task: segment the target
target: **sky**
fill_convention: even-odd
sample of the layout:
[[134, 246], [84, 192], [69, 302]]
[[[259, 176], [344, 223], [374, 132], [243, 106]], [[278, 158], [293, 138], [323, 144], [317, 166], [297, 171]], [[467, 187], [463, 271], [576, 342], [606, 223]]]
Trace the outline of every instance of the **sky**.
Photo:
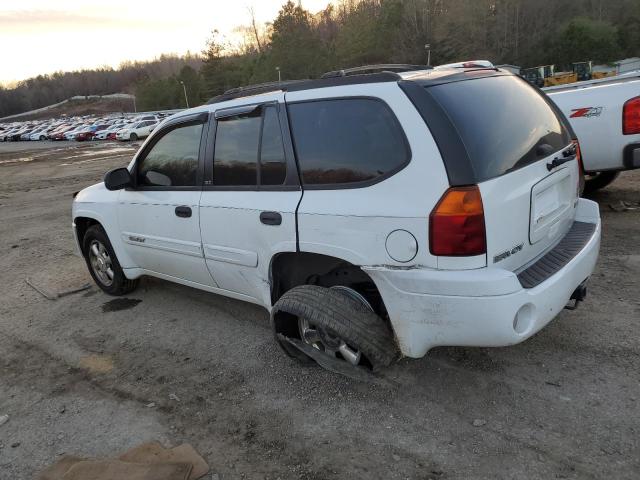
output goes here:
[[[212, 30], [216, 29], [233, 40], [234, 27], [250, 23], [249, 8], [253, 8], [258, 22], [266, 22], [274, 19], [285, 0], [95, 0], [0, 0], [0, 42], [2, 53], [0, 68], [0, 83], [5, 85], [40, 74], [108, 66], [117, 67], [123, 60], [149, 60], [163, 53], [198, 53], [203, 50]], [[330, 0], [302, 0], [303, 7], [314, 13], [323, 9]]]

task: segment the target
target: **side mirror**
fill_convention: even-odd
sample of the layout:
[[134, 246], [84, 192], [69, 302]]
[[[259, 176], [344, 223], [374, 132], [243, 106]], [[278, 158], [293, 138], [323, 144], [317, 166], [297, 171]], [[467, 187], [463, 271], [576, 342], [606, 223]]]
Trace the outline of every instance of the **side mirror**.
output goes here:
[[104, 179], [105, 186], [109, 190], [119, 190], [127, 187], [132, 185], [132, 178], [130, 173], [127, 168], [117, 168], [106, 173]]

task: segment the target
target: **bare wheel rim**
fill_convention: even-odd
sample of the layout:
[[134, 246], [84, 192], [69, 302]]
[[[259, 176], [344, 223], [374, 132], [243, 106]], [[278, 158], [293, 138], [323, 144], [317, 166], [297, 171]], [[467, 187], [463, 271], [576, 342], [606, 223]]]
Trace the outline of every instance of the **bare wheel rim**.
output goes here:
[[[310, 322], [307, 318], [299, 317], [298, 322], [299, 331], [302, 341], [332, 357], [340, 358], [355, 366], [361, 363], [362, 357], [362, 353], [357, 349], [349, 344], [343, 339], [330, 330]], [[360, 294], [351, 288], [343, 286], [333, 286], [331, 289], [340, 291], [346, 295], [360, 302], [373, 312], [373, 309], [367, 300]]]
[[106, 286], [111, 286], [114, 280], [114, 273], [112, 261], [108, 252], [103, 243], [97, 240], [92, 240], [89, 247], [89, 259], [93, 272], [102, 284]]

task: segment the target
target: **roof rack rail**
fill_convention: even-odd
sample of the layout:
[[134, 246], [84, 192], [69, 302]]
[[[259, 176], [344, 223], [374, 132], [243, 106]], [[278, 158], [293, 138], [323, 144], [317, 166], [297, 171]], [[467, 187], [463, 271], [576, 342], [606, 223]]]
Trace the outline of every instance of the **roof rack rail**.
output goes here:
[[307, 80], [288, 80], [286, 81], [276, 81], [231, 88], [227, 90], [223, 93], [212, 98], [206, 103], [209, 104], [230, 99], [270, 92], [280, 90], [284, 90], [293, 85], [305, 82]]
[[320, 78], [328, 78], [367, 74], [383, 72], [392, 72], [396, 73], [410, 71], [431, 69], [432, 67], [424, 65], [402, 64], [376, 64], [374, 65], [368, 65], [332, 71], [324, 73]]
[[232, 88], [225, 91], [222, 95], [228, 95], [240, 93], [247, 93], [253, 91], [268, 91], [279, 90], [285, 88], [290, 85], [301, 82], [306, 80], [289, 80], [287, 81], [281, 81], [267, 82], [263, 83], [237, 87]]
[[401, 79], [397, 73], [386, 71], [376, 73], [346, 76], [329, 77], [317, 79], [295, 80], [291, 80], [276, 82], [271, 82], [230, 89], [221, 94], [210, 99], [206, 104], [211, 104], [232, 99], [272, 92], [280, 90], [285, 91], [298, 91], [317, 88], [321, 88], [344, 85], [362, 84], [384, 82], [396, 82]]

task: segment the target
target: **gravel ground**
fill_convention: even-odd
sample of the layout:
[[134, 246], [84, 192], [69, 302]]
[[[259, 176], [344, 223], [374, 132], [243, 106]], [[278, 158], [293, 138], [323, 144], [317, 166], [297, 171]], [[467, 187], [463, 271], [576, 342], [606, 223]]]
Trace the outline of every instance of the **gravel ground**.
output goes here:
[[270, 335], [267, 313], [259, 307], [154, 279], [143, 279], [140, 288], [126, 299], [112, 299], [94, 287], [50, 302], [24, 283], [27, 277], [62, 288], [90, 281], [82, 260], [73, 255], [70, 213], [72, 193], [100, 179], [106, 170], [129, 162], [134, 146], [107, 144], [0, 144], [0, 413], [10, 417], [0, 428], [0, 478], [28, 479], [63, 453], [100, 457], [113, 456], [139, 442], [156, 439], [168, 446], [188, 442], [201, 452], [219, 479], [258, 478], [512, 479], [597, 478], [640, 478], [640, 346], [638, 323], [640, 316], [640, 209], [626, 210], [621, 201], [640, 203], [640, 172], [626, 173], [595, 199], [601, 203], [604, 231], [601, 259], [589, 286], [589, 297], [577, 311], [565, 311], [537, 336], [518, 346], [497, 349], [438, 348], [419, 360], [402, 360], [383, 372], [384, 381], [367, 383], [336, 376], [317, 367], [301, 367], [282, 354]]

